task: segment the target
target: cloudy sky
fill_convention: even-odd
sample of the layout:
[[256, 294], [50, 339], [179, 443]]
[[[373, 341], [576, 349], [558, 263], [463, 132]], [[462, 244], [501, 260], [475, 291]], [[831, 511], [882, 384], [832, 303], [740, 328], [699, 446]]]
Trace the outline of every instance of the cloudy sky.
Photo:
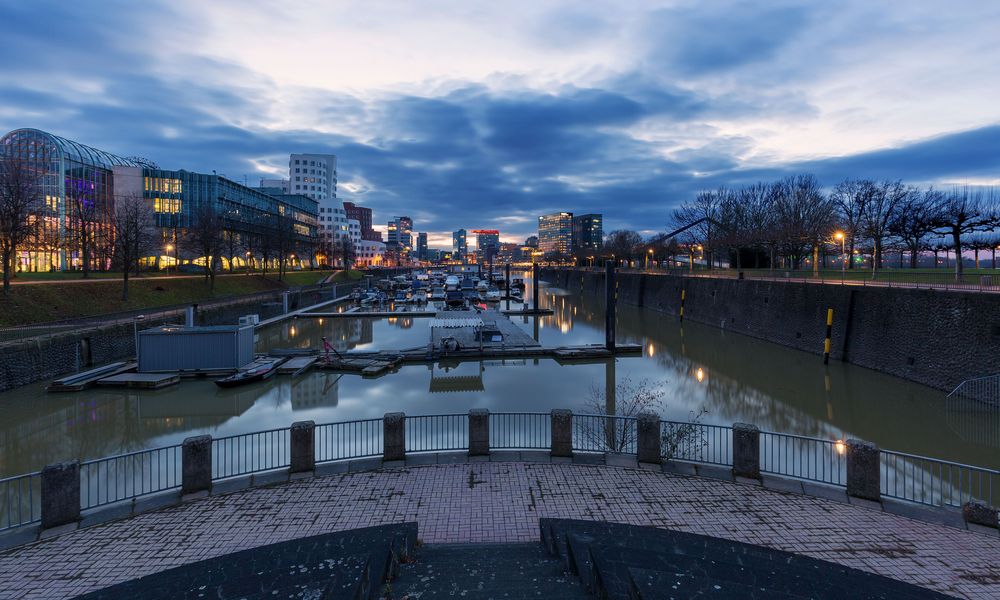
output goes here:
[[827, 186], [848, 175], [899, 178], [912, 183], [997, 182], [1000, 170], [1000, 2], [986, 0], [694, 1], [402, 1], [116, 1], [0, 0], [0, 133], [25, 126], [39, 128], [116, 153], [147, 156], [167, 168], [220, 172], [238, 181], [286, 175], [288, 152], [327, 152], [339, 155], [340, 196], [375, 209], [376, 223], [406, 213], [443, 248], [453, 228], [499, 228], [510, 242], [534, 233], [537, 215], [558, 210], [605, 213], [607, 230], [630, 227], [648, 234], [666, 228], [672, 207], [704, 188], [769, 179], [791, 172], [812, 172]]

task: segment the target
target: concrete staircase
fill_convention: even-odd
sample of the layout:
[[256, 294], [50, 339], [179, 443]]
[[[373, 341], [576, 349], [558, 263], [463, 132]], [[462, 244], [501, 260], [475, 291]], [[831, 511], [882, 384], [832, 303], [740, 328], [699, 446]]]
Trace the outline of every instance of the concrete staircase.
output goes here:
[[681, 598], [744, 599], [760, 598], [777, 599], [914, 599], [947, 597], [929, 590], [829, 562], [761, 547], [704, 536], [655, 528], [576, 520], [540, 519], [542, 543], [550, 554], [560, 560], [567, 570], [575, 574], [594, 597], [611, 599], [652, 600]]
[[383, 597], [384, 583], [395, 575], [401, 562], [411, 555], [417, 539], [417, 523], [409, 523], [353, 530], [298, 539], [243, 551], [174, 568], [77, 597], [88, 600], [119, 600], [140, 598], [152, 600], [211, 598], [225, 600], [245, 599], [252, 600], [297, 598], [315, 600], [370, 600]]

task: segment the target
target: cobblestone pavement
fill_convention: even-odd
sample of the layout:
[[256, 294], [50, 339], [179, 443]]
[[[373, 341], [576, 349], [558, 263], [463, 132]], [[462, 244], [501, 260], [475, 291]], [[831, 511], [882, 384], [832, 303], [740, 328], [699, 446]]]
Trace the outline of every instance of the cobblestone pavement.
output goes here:
[[824, 499], [717, 480], [614, 467], [567, 464], [482, 462], [392, 469], [317, 477], [212, 497], [126, 519], [79, 530], [0, 554], [0, 598], [47, 598], [71, 596], [181, 564], [293, 538], [372, 525], [417, 520], [420, 538], [427, 542], [521, 542], [537, 540], [539, 517], [579, 518], [659, 526], [773, 547], [832, 561], [967, 598], [1000, 598], [1000, 539]]

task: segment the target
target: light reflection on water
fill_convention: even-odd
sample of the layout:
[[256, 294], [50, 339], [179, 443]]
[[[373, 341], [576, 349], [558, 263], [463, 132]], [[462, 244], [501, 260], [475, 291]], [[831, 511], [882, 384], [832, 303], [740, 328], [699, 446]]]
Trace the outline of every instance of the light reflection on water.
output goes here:
[[[692, 412], [706, 409], [705, 423], [750, 422], [768, 430], [835, 439], [858, 437], [878, 443], [881, 447], [986, 466], [1000, 466], [1000, 420], [995, 412], [946, 400], [941, 392], [840, 362], [824, 367], [819, 355], [792, 350], [722, 330], [691, 323], [680, 324], [669, 316], [630, 307], [619, 307], [618, 341], [643, 345], [642, 355], [586, 364], [561, 365], [551, 360], [512, 360], [405, 366], [396, 373], [375, 380], [315, 371], [293, 380], [281, 375], [263, 384], [222, 390], [207, 379], [187, 380], [178, 386], [156, 391], [91, 390], [73, 394], [45, 394], [42, 384], [0, 394], [0, 476], [21, 473], [69, 458], [92, 458], [179, 442], [187, 436], [205, 433], [220, 436], [287, 426], [298, 419], [325, 422], [374, 417], [400, 410], [412, 415], [460, 412], [479, 407], [497, 411], [546, 411], [553, 408], [586, 409], [592, 389], [627, 378], [664, 384], [664, 417], [684, 421]], [[324, 335], [341, 351], [424, 347], [430, 337], [427, 319], [399, 316], [385, 319], [301, 318], [259, 332], [258, 349], [319, 346]], [[555, 315], [541, 318], [514, 316], [512, 320], [545, 345], [601, 343], [604, 338], [602, 301], [543, 286], [540, 305], [554, 309]]]

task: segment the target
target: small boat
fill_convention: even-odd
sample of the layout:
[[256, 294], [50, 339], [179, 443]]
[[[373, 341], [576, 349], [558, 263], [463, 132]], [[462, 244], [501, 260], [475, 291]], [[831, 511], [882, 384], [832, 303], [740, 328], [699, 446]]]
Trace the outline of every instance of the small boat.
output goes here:
[[395, 295], [394, 302], [399, 303], [405, 303], [409, 301], [408, 293], [404, 290], [398, 290]]
[[509, 294], [512, 298], [517, 299], [522, 299], [522, 293], [521, 289], [512, 285], [510, 291], [509, 289]]
[[459, 278], [454, 275], [449, 275], [445, 280], [445, 288], [450, 291], [459, 289], [460, 283]]
[[431, 289], [429, 296], [429, 300], [445, 300], [446, 296], [446, 293], [444, 288], [440, 286], [436, 286]]
[[472, 279], [467, 277], [461, 281], [460, 285], [460, 289], [464, 291], [472, 291], [475, 289], [475, 285]]
[[476, 287], [477, 291], [484, 292], [488, 291], [489, 284], [484, 278], [476, 282]]
[[260, 358], [254, 361], [234, 374], [222, 379], [215, 380], [216, 385], [223, 388], [235, 387], [265, 380], [269, 378], [277, 372], [277, 367], [287, 360], [286, 356], [275, 358]]
[[485, 298], [487, 302], [497, 302], [501, 300], [502, 296], [501, 292], [497, 287], [491, 286], [486, 292]]
[[428, 295], [425, 289], [418, 289], [411, 300], [415, 303], [425, 304], [428, 300]]
[[512, 277], [511, 282], [511, 288], [518, 288], [524, 290], [525, 286], [523, 279], [519, 277]]
[[467, 304], [465, 296], [461, 291], [454, 290], [446, 293], [446, 304], [448, 308], [457, 309], [462, 309], [467, 307]]

